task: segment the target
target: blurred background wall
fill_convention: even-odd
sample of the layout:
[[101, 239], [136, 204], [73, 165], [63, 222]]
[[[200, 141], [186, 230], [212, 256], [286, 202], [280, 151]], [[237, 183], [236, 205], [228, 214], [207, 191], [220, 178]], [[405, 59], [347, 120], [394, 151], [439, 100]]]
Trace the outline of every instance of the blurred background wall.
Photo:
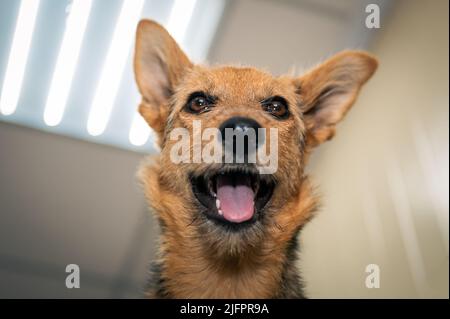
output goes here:
[[[308, 295], [312, 297], [364, 297], [375, 298], [448, 297], [448, 2], [444, 0], [424, 1], [386, 1], [237, 0], [224, 2], [225, 6], [207, 7], [204, 1], [196, 4], [193, 17], [211, 16], [210, 12], [220, 12], [220, 19], [189, 26], [183, 45], [196, 61], [248, 64], [263, 67], [277, 75], [295, 69], [298, 73], [340, 50], [347, 48], [364, 48], [380, 59], [380, 69], [363, 90], [359, 100], [340, 126], [333, 141], [320, 147], [311, 160], [310, 171], [323, 197], [323, 207], [301, 235], [301, 267]], [[25, 78], [17, 114], [0, 116], [0, 297], [140, 297], [145, 281], [148, 263], [154, 255], [157, 228], [147, 209], [134, 174], [137, 166], [146, 154], [154, 152], [151, 137], [138, 147], [112, 134], [130, 126], [135, 112], [119, 113], [135, 109], [135, 96], [125, 86], [134, 86], [129, 62], [124, 71], [121, 89], [109, 126], [99, 139], [66, 128], [64, 120], [58, 129], [49, 128], [44, 123], [24, 120], [21, 109], [42, 110], [46, 100], [37, 94], [48, 90], [51, 74], [41, 67]], [[92, 72], [78, 71], [73, 78], [86, 85], [75, 84], [66, 117], [86, 123], [82, 112], [94, 94], [90, 89], [98, 79]], [[4, 0], [0, 36], [0, 75], [5, 73], [17, 9]], [[31, 55], [28, 68], [57, 58], [43, 49], [53, 41], [49, 33], [32, 45], [42, 47], [40, 55]], [[367, 3], [377, 3], [381, 10], [381, 28], [367, 29], [364, 23]], [[65, 288], [65, 266], [74, 263], [81, 267], [81, 289]], [[380, 268], [380, 289], [368, 289], [365, 284], [367, 264], [377, 264]], [[162, 23], [170, 10], [159, 1], [146, 1], [142, 17], [153, 17], [157, 7]], [[95, 67], [94, 62], [102, 57], [81, 52], [78, 65]], [[89, 22], [108, 38], [110, 32], [105, 28], [107, 18]], [[122, 1], [97, 1], [93, 5], [119, 8]], [[193, 45], [197, 34], [212, 42]], [[56, 1], [42, 0], [41, 6], [56, 8]]]
[[[313, 162], [312, 173], [323, 191], [324, 207], [317, 219], [310, 224], [303, 236], [305, 277], [309, 278], [311, 294], [319, 296], [368, 297], [448, 297], [448, 224], [448, 123], [449, 103], [448, 86], [448, 2], [399, 1], [393, 9], [392, 14], [370, 46], [371, 51], [379, 58], [380, 66], [377, 73], [364, 90], [360, 99], [341, 126], [334, 141], [323, 147]], [[365, 265], [373, 263], [380, 265], [382, 281], [380, 289], [366, 289], [363, 283]]]

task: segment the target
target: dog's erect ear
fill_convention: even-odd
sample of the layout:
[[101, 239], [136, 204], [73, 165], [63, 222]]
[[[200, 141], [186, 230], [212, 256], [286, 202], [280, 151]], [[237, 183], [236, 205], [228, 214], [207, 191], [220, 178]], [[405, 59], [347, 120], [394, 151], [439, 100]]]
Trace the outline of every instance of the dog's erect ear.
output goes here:
[[159, 24], [153, 21], [147, 20], [141, 20], [137, 28], [134, 62], [134, 70], [137, 83], [140, 92], [143, 98], [139, 110], [141, 114], [150, 126], [162, 137], [166, 123], [169, 111], [168, 106], [169, 100], [175, 87], [187, 70], [191, 68], [192, 64], [168, 32]]
[[366, 53], [358, 51], [344, 51], [334, 56], [297, 79], [295, 79], [295, 85], [299, 90], [301, 97], [301, 110], [303, 114], [307, 130], [307, 144], [310, 146], [316, 146], [333, 137], [336, 125], [344, 116], [355, 101], [362, 85], [372, 76], [376, 69], [378, 64], [377, 60], [373, 57]]

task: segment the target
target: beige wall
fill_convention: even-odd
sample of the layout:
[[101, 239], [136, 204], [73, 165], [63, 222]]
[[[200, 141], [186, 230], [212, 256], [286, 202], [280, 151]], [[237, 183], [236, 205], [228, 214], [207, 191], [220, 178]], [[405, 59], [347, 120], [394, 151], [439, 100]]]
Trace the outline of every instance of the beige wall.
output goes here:
[[[303, 268], [311, 296], [324, 297], [448, 297], [448, 101], [448, 1], [402, 1], [397, 4], [390, 20], [382, 26], [381, 34], [371, 48], [380, 60], [379, 71], [367, 86], [355, 108], [341, 126], [334, 141], [323, 147], [318, 155], [312, 172], [324, 195], [324, 207], [318, 217], [305, 229], [303, 240]], [[381, 289], [366, 289], [364, 285], [364, 266], [376, 262], [381, 268]]]
[[[136, 168], [144, 155], [139, 154], [0, 122], [0, 298], [77, 298], [140, 297], [146, 281], [149, 260], [153, 257], [156, 230], [139, 186], [135, 177]], [[69, 289], [65, 287], [66, 265], [76, 263], [81, 269], [81, 289]]]

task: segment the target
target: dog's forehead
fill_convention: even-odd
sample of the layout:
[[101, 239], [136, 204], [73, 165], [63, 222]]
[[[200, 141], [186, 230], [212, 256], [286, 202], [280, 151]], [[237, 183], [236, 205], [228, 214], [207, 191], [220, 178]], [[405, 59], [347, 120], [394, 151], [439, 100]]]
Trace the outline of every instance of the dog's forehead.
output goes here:
[[280, 94], [290, 89], [290, 83], [282, 78], [276, 78], [269, 73], [258, 69], [247, 67], [241, 67], [226, 66], [222, 67], [209, 68], [199, 67], [195, 68], [187, 80], [188, 86], [192, 87], [192, 90], [205, 91], [213, 95], [225, 98], [230, 98], [234, 97], [254, 99], [255, 98], [263, 98], [271, 95]]

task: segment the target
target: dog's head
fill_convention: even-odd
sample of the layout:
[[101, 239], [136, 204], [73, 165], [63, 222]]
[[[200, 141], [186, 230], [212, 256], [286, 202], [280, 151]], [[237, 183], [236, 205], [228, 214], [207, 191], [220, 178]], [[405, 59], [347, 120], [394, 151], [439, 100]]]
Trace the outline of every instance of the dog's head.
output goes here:
[[[161, 151], [158, 163], [142, 177], [147, 187], [147, 194], [161, 221], [174, 235], [189, 231], [189, 236], [201, 237], [206, 245], [216, 251], [231, 253], [258, 245], [270, 235], [286, 242], [308, 217], [307, 213], [314, 204], [305, 181], [304, 172], [305, 162], [311, 150], [334, 135], [336, 125], [353, 104], [362, 85], [371, 77], [377, 66], [376, 60], [365, 52], [349, 51], [340, 53], [299, 77], [284, 76], [276, 77], [254, 68], [225, 66], [211, 68], [193, 64], [163, 27], [154, 22], [145, 20], [138, 25], [135, 58], [135, 75], [143, 99], [138, 111], [156, 133]], [[268, 157], [272, 170], [262, 172], [261, 148], [276, 157]], [[227, 131], [244, 133], [244, 148], [238, 148], [236, 135], [229, 140], [225, 138]], [[243, 153], [243, 161], [237, 161], [238, 149]], [[209, 160], [214, 152], [219, 153], [213, 161]], [[231, 153], [232, 162], [223, 159]], [[249, 147], [251, 140], [255, 149]], [[257, 134], [246, 134], [252, 131]]]

